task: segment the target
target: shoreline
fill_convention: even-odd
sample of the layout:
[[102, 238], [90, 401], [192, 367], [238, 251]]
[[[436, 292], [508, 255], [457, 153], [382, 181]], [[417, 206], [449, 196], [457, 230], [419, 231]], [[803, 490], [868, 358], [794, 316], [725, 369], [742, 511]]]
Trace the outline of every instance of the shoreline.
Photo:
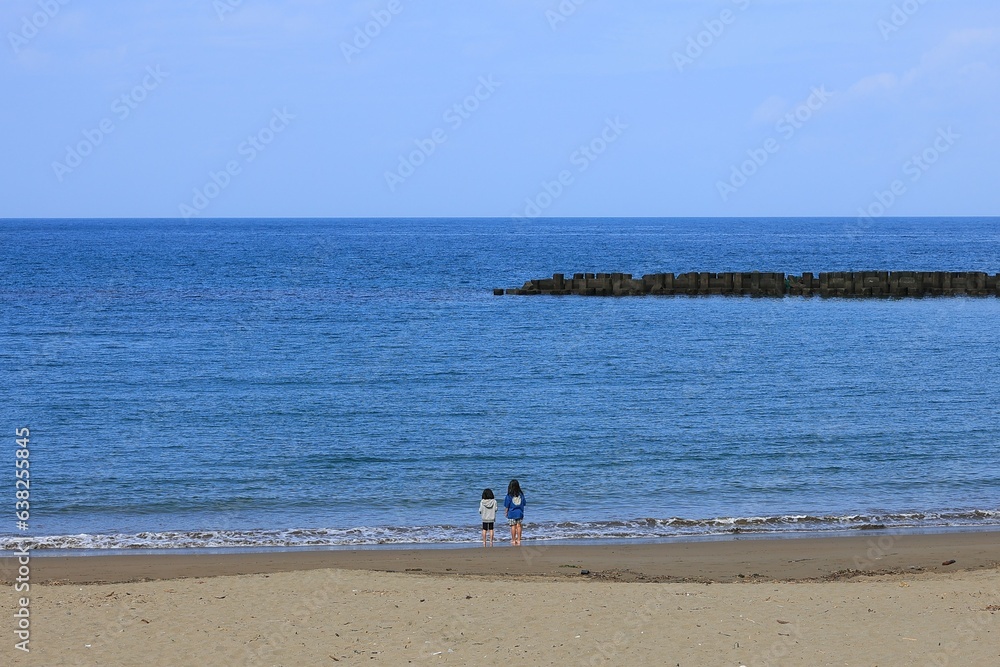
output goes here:
[[[173, 546], [124, 542], [108, 546], [64, 543], [69, 538], [130, 537], [129, 533], [119, 534], [95, 533], [25, 536], [14, 533], [0, 533], [0, 558], [8, 551], [30, 541], [37, 556], [44, 556], [48, 554], [78, 556], [109, 555], [132, 553], [151, 555], [178, 553], [235, 553], [316, 550], [443, 549], [471, 547], [481, 543], [478, 527], [464, 529], [450, 539], [365, 539], [353, 542], [318, 541], [314, 535], [307, 543], [234, 540], [213, 544], [204, 540]], [[819, 527], [767, 529], [737, 526], [725, 530], [686, 532], [663, 534], [589, 535], [585, 536], [559, 535], [553, 536], [534, 522], [529, 525], [530, 533], [526, 540], [534, 544], [570, 545], [651, 544], [682, 542], [721, 541], [733, 539], [791, 540], [818, 537], [848, 537], [861, 535], [963, 533], [968, 532], [1000, 532], [1000, 523], [993, 518], [1000, 515], [999, 510], [976, 510], [990, 515], [990, 520], [962, 523], [892, 524], [874, 523], [826, 528]], [[278, 530], [256, 529], [233, 531], [243, 537], [257, 533], [262, 534], [299, 533], [316, 529], [291, 528]], [[191, 533], [206, 532], [183, 529], [165, 529], [159, 531], [162, 543], [177, 544], [166, 536], [173, 535], [183, 541]], [[502, 534], [498, 533], [506, 542], [506, 525]]]
[[[895, 532], [879, 530], [851, 536], [796, 537], [748, 535], [723, 536], [712, 539], [643, 543], [624, 542], [588, 544], [529, 542], [519, 548], [502, 541], [489, 550], [474, 544], [396, 547], [263, 550], [186, 553], [129, 553], [92, 555], [66, 555], [50, 552], [32, 552], [32, 583], [111, 583], [274, 573], [329, 569], [503, 578], [596, 579], [615, 581], [685, 582], [782, 581], [814, 581], [849, 578], [860, 575], [906, 573], [938, 573], [996, 568], [1000, 562], [1000, 531]], [[0, 555], [0, 580], [9, 584], [16, 556]]]

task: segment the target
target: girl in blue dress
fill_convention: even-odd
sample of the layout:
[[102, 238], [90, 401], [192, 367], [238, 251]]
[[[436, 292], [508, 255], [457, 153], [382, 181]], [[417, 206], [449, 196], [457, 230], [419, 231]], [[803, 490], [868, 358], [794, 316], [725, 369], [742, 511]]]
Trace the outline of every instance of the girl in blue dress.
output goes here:
[[524, 514], [525, 498], [517, 479], [512, 479], [508, 486], [507, 494], [504, 501], [505, 513], [511, 529], [511, 540], [512, 546], [517, 546], [521, 545], [522, 532], [522, 523]]

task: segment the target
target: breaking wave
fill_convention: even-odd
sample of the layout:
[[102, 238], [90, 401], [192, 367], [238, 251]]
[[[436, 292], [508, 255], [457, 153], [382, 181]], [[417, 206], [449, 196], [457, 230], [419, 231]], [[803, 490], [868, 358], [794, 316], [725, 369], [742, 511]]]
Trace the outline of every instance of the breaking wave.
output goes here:
[[[987, 528], [1000, 525], [1000, 510], [970, 510], [922, 513], [856, 514], [837, 516], [790, 515], [749, 517], [722, 517], [702, 519], [670, 518], [643, 518], [616, 521], [566, 522], [530, 522], [526, 524], [526, 539], [539, 540], [661, 539], [720, 535], [740, 533], [786, 535], [798, 533], [816, 533], [853, 530], [906, 529], [961, 527]], [[32, 536], [0, 535], [0, 549], [13, 550], [27, 543], [35, 550], [92, 549], [144, 549], [310, 547], [345, 547], [387, 545], [459, 544], [479, 542], [480, 536], [478, 525], [437, 525], [431, 526], [328, 528], [170, 531]]]

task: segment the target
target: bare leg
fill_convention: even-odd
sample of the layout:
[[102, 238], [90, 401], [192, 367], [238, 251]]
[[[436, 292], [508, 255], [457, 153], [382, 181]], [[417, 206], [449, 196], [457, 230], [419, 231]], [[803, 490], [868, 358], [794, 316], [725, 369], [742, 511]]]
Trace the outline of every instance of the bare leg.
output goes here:
[[489, 546], [493, 548], [494, 538], [494, 531], [492, 528], [489, 532]]
[[519, 547], [521, 545], [522, 531], [522, 525], [520, 522], [516, 524], [516, 543]]
[[486, 547], [486, 536], [487, 532], [486, 529], [482, 529], [482, 536], [483, 546]]
[[511, 542], [512, 546], [516, 545], [517, 544], [516, 539], [516, 530], [517, 524], [515, 523], [510, 526], [511, 532]]

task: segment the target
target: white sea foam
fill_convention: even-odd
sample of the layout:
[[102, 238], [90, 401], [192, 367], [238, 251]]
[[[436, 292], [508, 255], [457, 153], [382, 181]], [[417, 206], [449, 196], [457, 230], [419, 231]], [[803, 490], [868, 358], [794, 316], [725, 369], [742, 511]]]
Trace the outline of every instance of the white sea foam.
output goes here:
[[[975, 509], [964, 511], [832, 516], [790, 515], [688, 519], [677, 517], [585, 522], [572, 521], [527, 523], [529, 538], [541, 540], [662, 539], [746, 533], [782, 535], [786, 534], [840, 531], [847, 529], [890, 529], [1000, 526], [1000, 510]], [[341, 547], [416, 544], [458, 544], [479, 542], [480, 536], [478, 526], [437, 525], [419, 527], [398, 527], [307, 528], [280, 530], [215, 530], [53, 535], [28, 538], [14, 535], [0, 536], [0, 550], [18, 549], [22, 544], [30, 544], [33, 549], [47, 550], [148, 549], [302, 547]]]

